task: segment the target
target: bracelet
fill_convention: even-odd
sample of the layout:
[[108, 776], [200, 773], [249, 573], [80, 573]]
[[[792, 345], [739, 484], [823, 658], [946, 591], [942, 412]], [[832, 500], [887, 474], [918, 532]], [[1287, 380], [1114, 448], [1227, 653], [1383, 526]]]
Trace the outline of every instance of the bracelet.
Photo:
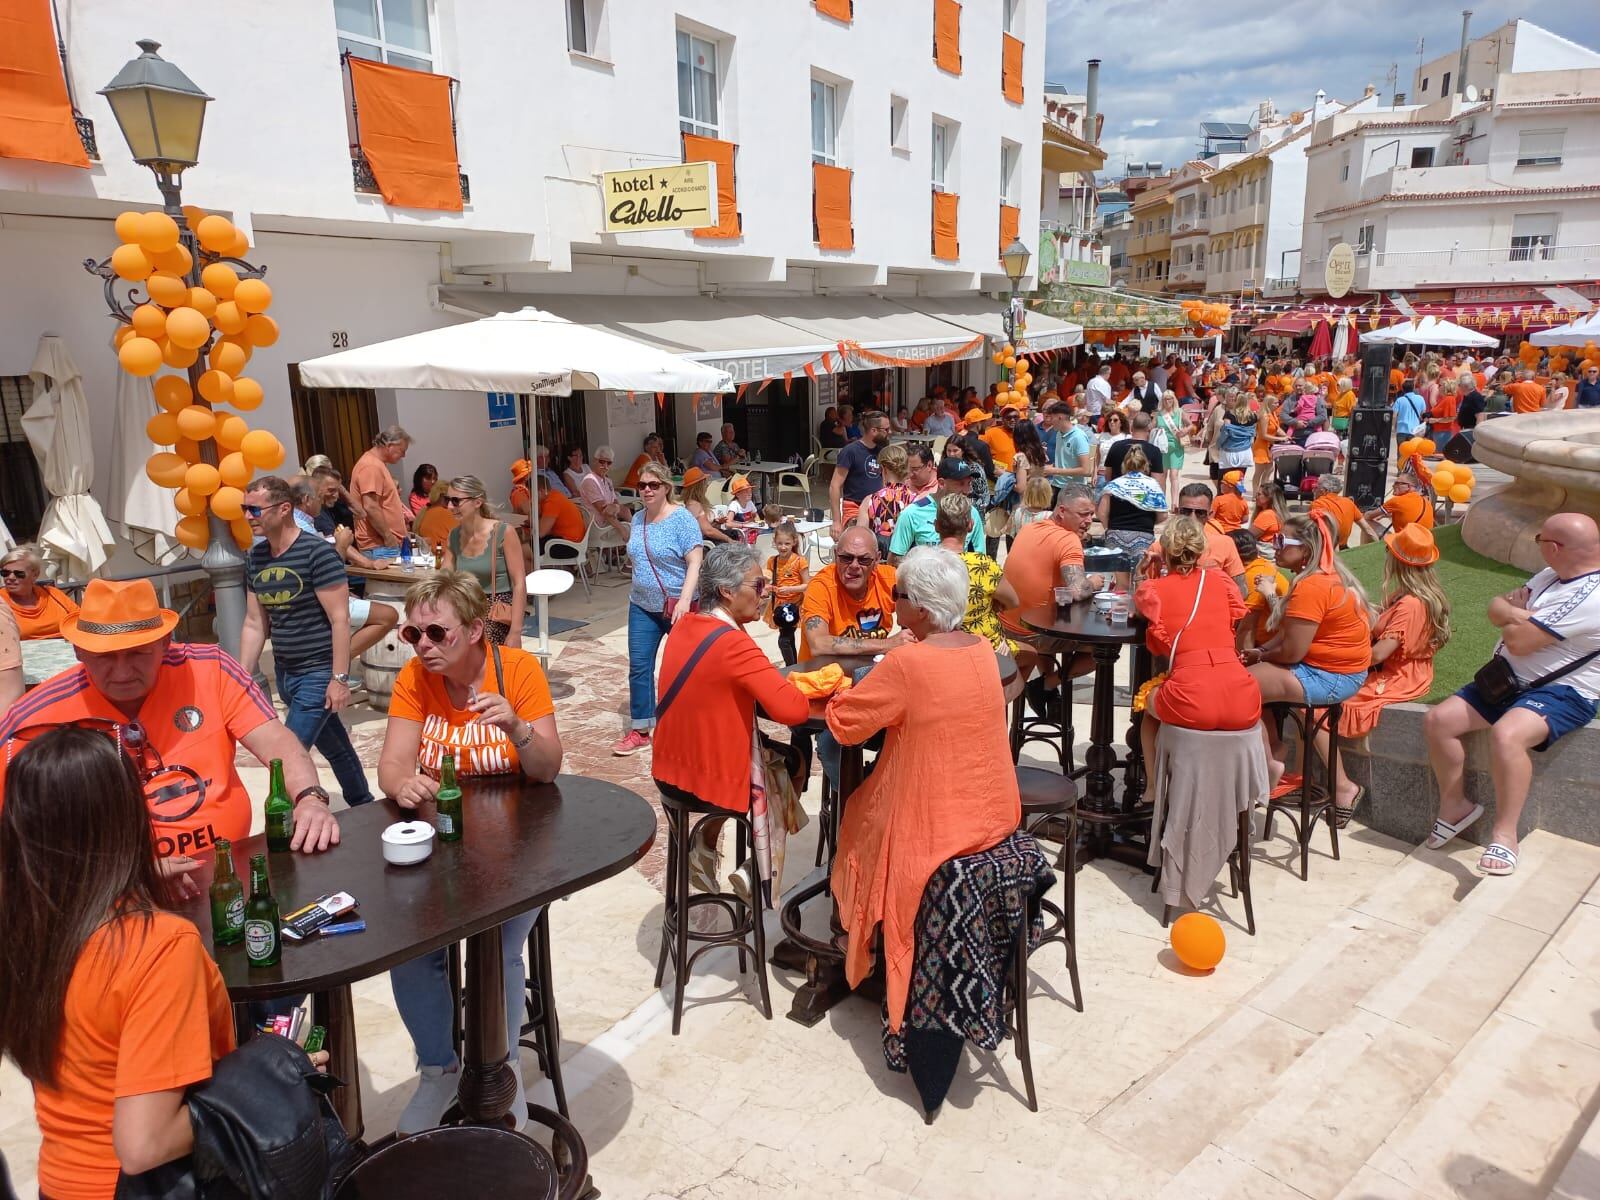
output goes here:
[[534, 735], [534, 725], [530, 722], [525, 722], [526, 730], [525, 734], [520, 739], [511, 739], [511, 743], [515, 749], [520, 750], [526, 747], [531, 741]]

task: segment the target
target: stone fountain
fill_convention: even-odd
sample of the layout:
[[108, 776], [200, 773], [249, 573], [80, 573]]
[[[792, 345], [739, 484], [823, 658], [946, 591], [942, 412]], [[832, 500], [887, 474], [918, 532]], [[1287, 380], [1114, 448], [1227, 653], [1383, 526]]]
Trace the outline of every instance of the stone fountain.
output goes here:
[[1534, 573], [1545, 566], [1534, 538], [1546, 517], [1557, 511], [1584, 512], [1600, 521], [1600, 413], [1590, 409], [1514, 415], [1478, 422], [1473, 449], [1478, 462], [1514, 478], [1514, 482], [1472, 502], [1461, 528], [1465, 544], [1481, 554]]

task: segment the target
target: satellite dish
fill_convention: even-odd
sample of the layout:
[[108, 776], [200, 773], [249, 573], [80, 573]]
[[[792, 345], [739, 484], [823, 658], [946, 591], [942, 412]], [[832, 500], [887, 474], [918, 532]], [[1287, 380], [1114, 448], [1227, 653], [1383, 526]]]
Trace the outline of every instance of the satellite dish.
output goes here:
[[1479, 98], [1479, 91], [1475, 85], [1468, 84], [1464, 91], [1464, 97], [1467, 102], [1476, 102]]

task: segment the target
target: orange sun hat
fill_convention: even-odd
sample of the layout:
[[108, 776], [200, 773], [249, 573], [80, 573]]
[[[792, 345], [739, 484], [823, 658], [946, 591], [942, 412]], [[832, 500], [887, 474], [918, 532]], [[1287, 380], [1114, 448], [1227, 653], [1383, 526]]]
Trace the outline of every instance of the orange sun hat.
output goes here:
[[178, 613], [159, 607], [155, 590], [147, 578], [121, 581], [93, 579], [86, 586], [80, 611], [61, 620], [60, 635], [74, 646], [90, 652], [103, 653], [135, 648], [155, 642], [169, 635], [179, 622]]
[[1412, 522], [1399, 531], [1385, 535], [1384, 540], [1391, 555], [1400, 562], [1412, 566], [1427, 566], [1439, 561], [1440, 553], [1431, 531], [1417, 522]]

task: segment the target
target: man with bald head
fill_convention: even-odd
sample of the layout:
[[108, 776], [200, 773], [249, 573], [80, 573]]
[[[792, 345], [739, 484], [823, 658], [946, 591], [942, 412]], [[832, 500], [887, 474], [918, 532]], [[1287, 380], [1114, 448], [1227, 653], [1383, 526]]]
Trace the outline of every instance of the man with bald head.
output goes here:
[[[1510, 875], [1517, 866], [1518, 821], [1527, 799], [1533, 770], [1530, 750], [1545, 750], [1566, 734], [1594, 720], [1600, 698], [1600, 529], [1588, 515], [1561, 512], [1546, 519], [1536, 539], [1546, 566], [1523, 587], [1491, 600], [1487, 615], [1503, 636], [1494, 653], [1515, 678], [1509, 694], [1491, 695], [1476, 680], [1432, 709], [1425, 718], [1425, 734], [1440, 793], [1440, 812], [1426, 844], [1433, 849], [1444, 845], [1483, 816], [1484, 808], [1464, 796], [1465, 734], [1488, 728], [1495, 803], [1491, 840], [1478, 865], [1488, 875]], [[1493, 659], [1485, 670], [1499, 667]]]

